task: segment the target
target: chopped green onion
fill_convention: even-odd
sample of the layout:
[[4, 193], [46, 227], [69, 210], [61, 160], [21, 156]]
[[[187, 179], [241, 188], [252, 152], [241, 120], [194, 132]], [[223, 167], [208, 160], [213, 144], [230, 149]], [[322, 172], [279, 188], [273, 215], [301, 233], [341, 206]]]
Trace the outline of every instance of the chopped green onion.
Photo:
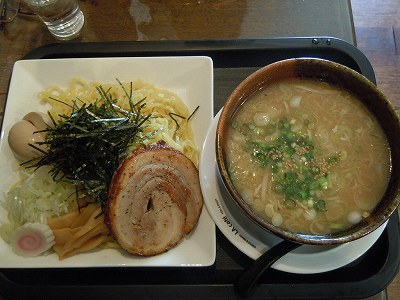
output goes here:
[[261, 127], [255, 127], [254, 132], [258, 135], [265, 135], [266, 133], [265, 129]]
[[314, 209], [316, 209], [318, 211], [326, 211], [326, 204], [324, 200], [319, 200], [315, 202], [314, 203]]
[[285, 206], [291, 209], [295, 208], [297, 205], [297, 204], [294, 200], [290, 199], [286, 199], [288, 200], [285, 200]]
[[[328, 173], [329, 169], [340, 161], [340, 155], [333, 155], [325, 158], [316, 151], [314, 143], [308, 136], [301, 133], [293, 131], [291, 122], [285, 117], [275, 123], [271, 122], [266, 126], [260, 127], [250, 123], [238, 124], [240, 123], [232, 123], [232, 127], [238, 128], [241, 133], [245, 135], [245, 142], [243, 146], [244, 151], [248, 153], [258, 162], [260, 166], [270, 168], [274, 178], [273, 183], [273, 187], [274, 191], [284, 196], [286, 206], [292, 201], [299, 201], [309, 203], [318, 211], [322, 211], [326, 210], [325, 201], [313, 199], [317, 191], [323, 191], [329, 187]], [[309, 118], [303, 117], [304, 124], [310, 125], [312, 122]], [[271, 140], [263, 139], [271, 134], [277, 135]]]
[[334, 223], [335, 224], [331, 224], [329, 227], [332, 229], [336, 230], [340, 230], [345, 228], [345, 225], [344, 224]]
[[46, 131], [46, 140], [42, 144], [46, 145], [48, 150], [38, 157], [21, 164], [36, 169], [46, 165], [51, 165], [50, 174], [55, 182], [66, 181], [80, 186], [83, 190], [79, 197], [94, 197], [104, 206], [107, 199], [108, 186], [115, 171], [128, 153], [130, 147], [141, 143], [146, 136], [143, 132], [145, 122], [152, 116], [141, 115], [141, 110], [145, 104], [143, 99], [133, 104], [132, 91], [127, 91], [122, 87], [128, 98], [130, 110], [125, 110], [115, 104], [117, 99], [113, 99], [109, 89], [105, 91], [101, 85], [96, 88], [101, 98], [94, 103], [78, 105], [76, 99], [71, 106], [72, 110], [71, 115], [60, 115], [61, 121], [57, 122], [52, 118], [54, 125]]

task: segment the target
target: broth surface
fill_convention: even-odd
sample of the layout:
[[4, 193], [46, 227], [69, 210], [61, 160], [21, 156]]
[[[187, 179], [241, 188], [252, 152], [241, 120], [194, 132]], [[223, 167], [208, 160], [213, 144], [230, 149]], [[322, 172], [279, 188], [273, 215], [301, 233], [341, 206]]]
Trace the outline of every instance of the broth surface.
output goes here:
[[263, 217], [276, 226], [280, 226], [294, 232], [317, 234], [325, 234], [345, 229], [357, 223], [371, 213], [385, 192], [390, 174], [390, 153], [386, 136], [373, 115], [354, 97], [348, 92], [322, 82], [295, 79], [274, 84], [252, 95], [235, 114], [228, 133], [227, 161], [230, 175], [236, 188], [243, 198]]

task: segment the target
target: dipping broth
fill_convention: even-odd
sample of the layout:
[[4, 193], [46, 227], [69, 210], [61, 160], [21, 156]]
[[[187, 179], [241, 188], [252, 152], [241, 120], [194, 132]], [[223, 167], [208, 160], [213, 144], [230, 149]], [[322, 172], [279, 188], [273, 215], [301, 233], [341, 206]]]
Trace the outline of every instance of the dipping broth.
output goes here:
[[313, 234], [325, 234], [346, 229], [359, 222], [370, 214], [382, 197], [388, 184], [390, 173], [390, 152], [386, 136], [373, 115], [355, 98], [348, 92], [323, 82], [309, 80], [297, 79], [277, 83], [253, 94], [239, 109], [234, 115], [228, 132], [227, 163], [232, 181], [241, 196], [255, 211], [272, 224], [294, 232]]

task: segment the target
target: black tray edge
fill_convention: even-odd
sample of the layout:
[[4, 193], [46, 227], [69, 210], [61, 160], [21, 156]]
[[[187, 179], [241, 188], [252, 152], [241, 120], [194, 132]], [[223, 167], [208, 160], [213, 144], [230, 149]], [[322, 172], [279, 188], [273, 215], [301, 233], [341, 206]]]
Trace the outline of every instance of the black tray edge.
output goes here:
[[372, 82], [376, 83], [375, 73], [367, 57], [357, 48], [353, 45], [341, 39], [334, 37], [320, 36], [322, 37], [295, 37], [255, 39], [221, 40], [190, 40], [186, 41], [178, 40], [147, 41], [143, 42], [118, 41], [108, 42], [85, 42], [55, 43], [49, 44], [36, 48], [25, 55], [22, 59], [42, 59], [60, 57], [84, 57], [104, 55], [110, 57], [132, 52], [137, 56], [141, 55], [146, 56], [162, 56], [174, 54], [177, 55], [196, 55], [212, 51], [216, 52], [221, 51], [235, 51], [253, 49], [251, 50], [263, 49], [267, 47], [270, 49], [282, 49], [296, 45], [296, 48], [323, 49], [333, 48], [337, 51], [346, 53], [353, 58], [359, 65], [362, 74]]
[[[279, 38], [256, 40], [237, 40], [207, 41], [173, 41], [151, 42], [112, 42], [106, 44], [111, 46], [112, 51], [108, 52], [107, 56], [120, 56], [121, 53], [132, 52], [136, 54], [147, 56], [149, 49], [152, 49], [152, 55], [159, 54], [159, 56], [164, 56], [166, 51], [170, 51], [172, 47], [177, 49], [175, 53], [186, 52], [185, 55], [198, 55], [209, 50], [220, 51], [228, 51], [244, 50], [249, 48], [254, 49], [262, 49], [267, 46], [271, 48], [279, 49], [295, 42], [299, 48], [333, 48], [348, 54], [358, 62], [362, 74], [376, 84], [375, 74], [372, 67], [365, 55], [352, 45], [342, 40], [329, 37], [305, 37], [303, 38]], [[59, 53], [63, 57], [87, 57], [96, 53], [101, 53], [106, 54], [104, 51], [104, 43], [98, 42], [85, 42], [83, 48], [81, 43], [74, 43], [64, 44], [60, 43], [47, 45], [36, 49], [27, 54], [23, 59], [55, 58], [55, 53]], [[390, 267], [379, 272], [376, 276], [385, 281], [383, 285], [377, 285], [370, 279], [357, 283], [365, 287], [368, 286], [368, 290], [359, 291], [360, 286], [349, 283], [347, 288], [355, 290], [354, 296], [358, 293], [358, 297], [368, 297], [381, 291], [391, 282], [398, 271], [398, 266], [400, 263], [400, 257], [395, 254], [389, 252], [388, 262], [392, 257], [394, 260]], [[19, 289], [22, 294], [27, 295], [20, 290], [27, 288], [26, 286], [20, 286], [10, 281], [0, 272], [0, 282], [0, 289], [3, 292]], [[213, 287], [216, 292], [215, 299], [227, 298], [222, 295], [226, 292], [225, 296], [232, 296], [230, 290], [232, 285], [219, 286], [217, 285]], [[399, 218], [397, 214], [392, 216], [387, 229], [392, 228], [399, 230]], [[148, 290], [148, 285], [139, 285], [134, 287], [139, 291], [138, 297], [145, 295]], [[94, 286], [79, 286], [83, 295], [90, 296], [90, 291]], [[168, 289], [172, 293], [177, 286], [181, 289], [181, 285], [171, 286], [173, 287], [160, 285], [169, 295]], [[319, 297], [318, 294], [310, 293], [309, 297], [318, 298], [331, 298], [329, 297]], [[99, 292], [107, 294], [104, 287], [98, 286]], [[121, 286], [117, 286], [116, 289], [125, 289], [130, 287]], [[399, 242], [392, 246], [399, 250]], [[191, 291], [190, 286], [186, 286], [184, 290]], [[64, 288], [55, 293], [61, 295]], [[199, 292], [199, 297], [205, 296], [203, 292]], [[52, 290], [56, 291], [57, 286], [53, 286]], [[39, 287], [32, 287], [32, 291], [37, 289]], [[198, 286], [193, 288], [199, 290]], [[183, 294], [179, 293], [177, 298]], [[67, 286], [62, 287], [72, 288]]]

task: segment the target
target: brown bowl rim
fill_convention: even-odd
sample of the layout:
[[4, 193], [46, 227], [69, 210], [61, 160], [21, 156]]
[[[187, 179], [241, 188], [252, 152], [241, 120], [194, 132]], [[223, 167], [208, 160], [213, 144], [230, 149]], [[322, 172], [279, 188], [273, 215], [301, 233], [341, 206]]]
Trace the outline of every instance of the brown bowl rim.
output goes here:
[[[399, 178], [393, 179], [391, 174], [389, 185], [395, 185], [392, 192], [396, 194], [385, 209], [384, 212], [379, 214], [375, 219], [367, 218], [356, 225], [347, 230], [328, 234], [306, 234], [293, 232], [273, 225], [254, 212], [248, 204], [242, 198], [235, 188], [229, 176], [228, 170], [225, 164], [225, 153], [223, 145], [225, 141], [224, 136], [224, 132], [229, 125], [229, 121], [240, 106], [247, 100], [250, 95], [271, 83], [284, 79], [299, 78], [299, 71], [296, 67], [301, 66], [306, 68], [310, 64], [316, 64], [330, 71], [334, 70], [340, 72], [344, 72], [349, 76], [358, 81], [382, 100], [390, 115], [397, 124], [396, 128], [400, 128], [400, 120], [393, 105], [380, 90], [368, 79], [356, 71], [344, 65], [324, 59], [323, 58], [292, 58], [279, 61], [272, 63], [261, 68], [251, 74], [238, 85], [231, 94], [223, 107], [217, 124], [215, 148], [217, 165], [222, 180], [232, 199], [244, 214], [245, 216], [263, 229], [280, 237], [297, 243], [317, 245], [334, 245], [352, 241], [360, 238], [374, 231], [387, 221], [400, 204], [400, 182]], [[282, 77], [278, 70], [285, 67], [288, 68], [293, 68], [297, 70], [289, 73]], [[306, 78], [319, 80], [320, 79], [324, 80], [324, 76], [311, 76]], [[246, 89], [247, 84], [252, 88]], [[382, 200], [386, 197], [386, 192]]]

